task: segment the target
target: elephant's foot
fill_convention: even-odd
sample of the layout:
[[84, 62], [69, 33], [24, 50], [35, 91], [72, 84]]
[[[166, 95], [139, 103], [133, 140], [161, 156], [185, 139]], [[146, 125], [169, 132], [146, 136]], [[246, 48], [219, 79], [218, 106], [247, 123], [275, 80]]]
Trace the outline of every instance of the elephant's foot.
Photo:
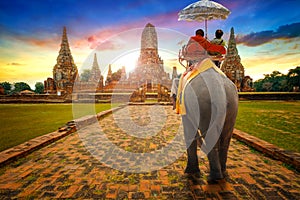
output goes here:
[[210, 176], [208, 176], [207, 179], [207, 183], [210, 184], [218, 184], [226, 182], [225, 178], [213, 178]]
[[227, 171], [223, 171], [225, 172], [222, 172], [222, 174], [225, 179], [229, 178], [229, 175]]
[[184, 176], [185, 177], [189, 179], [199, 179], [203, 176], [202, 175], [200, 172], [196, 172], [194, 173], [185, 173]]

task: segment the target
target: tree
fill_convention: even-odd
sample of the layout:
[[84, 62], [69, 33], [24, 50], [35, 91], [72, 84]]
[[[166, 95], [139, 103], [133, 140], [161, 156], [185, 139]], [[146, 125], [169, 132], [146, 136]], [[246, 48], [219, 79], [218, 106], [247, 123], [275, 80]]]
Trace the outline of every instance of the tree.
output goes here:
[[254, 83], [254, 87], [256, 91], [288, 91], [287, 76], [278, 71], [274, 71], [270, 74], [264, 74], [265, 77], [262, 79], [260, 79]]
[[0, 83], [0, 85], [4, 88], [4, 92], [5, 94], [9, 94], [11, 90], [11, 84], [8, 82], [4, 82]]
[[263, 79], [260, 79], [256, 81], [255, 80], [254, 85], [255, 91], [259, 92], [262, 91], [263, 91]]
[[81, 81], [86, 82], [88, 82], [90, 78], [91, 74], [91, 70], [89, 69], [84, 69], [82, 73], [81, 74], [81, 78], [80, 76]]
[[262, 86], [263, 90], [264, 91], [268, 91], [268, 92], [272, 90], [272, 88], [273, 84], [270, 82], [264, 82]]
[[44, 84], [41, 82], [36, 82], [35, 87], [35, 91], [34, 92], [38, 94], [42, 94], [44, 91]]
[[18, 82], [14, 84], [14, 92], [20, 92], [24, 90], [31, 90], [30, 86], [26, 83], [24, 82]]
[[290, 69], [287, 75], [287, 79], [288, 79], [287, 83], [289, 87], [290, 91], [292, 91], [298, 88], [299, 91], [300, 85], [300, 66], [295, 67], [297, 68], [291, 69]]
[[280, 81], [280, 85], [279, 90], [282, 91], [289, 91], [288, 82], [287, 76], [286, 78]]

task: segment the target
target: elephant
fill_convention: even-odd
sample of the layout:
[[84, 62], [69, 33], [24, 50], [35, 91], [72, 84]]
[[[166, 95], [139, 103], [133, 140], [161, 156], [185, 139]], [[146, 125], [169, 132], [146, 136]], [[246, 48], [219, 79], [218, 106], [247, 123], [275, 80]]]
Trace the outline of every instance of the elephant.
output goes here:
[[[187, 165], [185, 169], [185, 174], [190, 175], [198, 174], [197, 178], [199, 178], [200, 172], [197, 154], [197, 145], [199, 145], [201, 149], [208, 157], [210, 172], [207, 180], [209, 184], [218, 182], [227, 176], [226, 168], [227, 156], [231, 138], [235, 123], [238, 110], [238, 96], [237, 89], [234, 83], [224, 75], [221, 71], [211, 64], [212, 66], [207, 68], [202, 72], [198, 74], [185, 85], [185, 89], [181, 92], [179, 101], [184, 104], [185, 110], [185, 114], [182, 114], [182, 122], [184, 131], [184, 135], [188, 156]], [[206, 62], [212, 62], [210, 59]]]

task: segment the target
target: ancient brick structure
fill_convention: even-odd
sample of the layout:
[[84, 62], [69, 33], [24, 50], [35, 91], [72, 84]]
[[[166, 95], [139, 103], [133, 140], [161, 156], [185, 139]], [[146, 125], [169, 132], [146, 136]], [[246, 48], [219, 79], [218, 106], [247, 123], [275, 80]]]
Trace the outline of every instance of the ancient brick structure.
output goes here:
[[[128, 77], [126, 75], [125, 67], [122, 67], [122, 71], [120, 80], [116, 81], [112, 79], [112, 70], [110, 64], [109, 67], [107, 77], [105, 82], [104, 91], [111, 91], [113, 88], [115, 92], [119, 91], [123, 91], [141, 88], [147, 92], [159, 92], [161, 85], [169, 89], [171, 88], [172, 80], [169, 74], [164, 71], [164, 64], [161, 58], [158, 53], [158, 41], [157, 34], [155, 28], [152, 24], [148, 23], [143, 30], [141, 38], [141, 44], [140, 55], [138, 59], [137, 65], [134, 71], [130, 73]], [[177, 71], [175, 66], [174, 68], [172, 77], [177, 75]]]
[[111, 64], [109, 64], [108, 74], [107, 75], [105, 83], [106, 86], [110, 84], [112, 80], [112, 73]]
[[[123, 75], [119, 83], [124, 87], [135, 88], [139, 88], [145, 84], [147, 92], [158, 92], [158, 84], [163, 85], [168, 88], [171, 88], [171, 79], [169, 74], [164, 71], [164, 64], [161, 58], [158, 53], [158, 42], [157, 33], [155, 28], [152, 24], [148, 23], [143, 30], [141, 38], [141, 44], [140, 55], [138, 59], [137, 65], [134, 71], [130, 73], [127, 79]], [[124, 70], [124, 74], [126, 74]]]
[[4, 95], [5, 94], [5, 90], [3, 86], [1, 84], [0, 87], [0, 95]]
[[98, 64], [96, 52], [94, 55], [94, 58], [92, 67], [91, 71], [91, 75], [89, 79], [89, 82], [92, 82], [98, 84], [98, 87], [102, 88], [103, 86], [103, 75], [102, 77], [101, 72]]
[[52, 93], [56, 93], [59, 95], [71, 94], [73, 90], [73, 85], [77, 77], [78, 73], [77, 67], [74, 62], [73, 57], [72, 57], [69, 45], [66, 31], [66, 27], [63, 27], [63, 32], [61, 46], [58, 57], [57, 58], [57, 62], [53, 69], [53, 82], [52, 80], [48, 78], [44, 83], [45, 83], [45, 92]]
[[140, 84], [146, 84], [148, 87], [148, 89], [153, 89], [154, 85], [161, 84], [166, 85], [170, 85], [170, 79], [169, 75], [164, 70], [163, 65], [163, 61], [158, 53], [158, 49], [157, 34], [155, 28], [152, 24], [148, 23], [144, 29], [142, 33], [141, 40], [141, 45], [140, 54], [137, 66], [134, 72], [129, 75], [129, 80], [133, 83], [137, 82]]
[[103, 84], [103, 78], [97, 59], [97, 55], [95, 52], [94, 56], [93, 63], [91, 67], [91, 73], [89, 79], [86, 81], [82, 81], [78, 79], [77, 79], [74, 86], [75, 93], [80, 92], [102, 92], [103, 90], [104, 85]]
[[245, 77], [245, 73], [244, 66], [242, 65], [240, 56], [239, 56], [236, 44], [234, 33], [234, 29], [232, 27], [228, 44], [227, 53], [221, 67], [221, 70], [226, 74], [228, 78], [234, 82], [237, 87], [239, 91], [253, 91], [252, 84], [252, 79], [248, 76]]
[[121, 67], [121, 76], [119, 80], [114, 80], [113, 73], [110, 64], [104, 86], [104, 81], [98, 63], [96, 54], [94, 54], [94, 60], [91, 69], [91, 75], [87, 83], [79, 80], [77, 68], [73, 60], [69, 46], [65, 27], [64, 27], [61, 46], [57, 59], [57, 63], [54, 67], [53, 72], [53, 78], [49, 78], [44, 82], [45, 88], [45, 93], [70, 94], [73, 92], [73, 86], [75, 82], [74, 93], [99, 92], [131, 92], [135, 90], [144, 90], [141, 92], [159, 92], [164, 91], [162, 95], [166, 96], [167, 92], [171, 87], [173, 77], [177, 77], [177, 71], [175, 66], [173, 69], [172, 79], [169, 74], [164, 71], [164, 63], [158, 53], [158, 40], [155, 28], [152, 24], [148, 23], [145, 27], [142, 33], [140, 55], [135, 69], [127, 78], [125, 67]]
[[44, 81], [44, 93], [49, 94], [56, 94], [56, 88], [53, 78], [48, 77], [47, 80]]

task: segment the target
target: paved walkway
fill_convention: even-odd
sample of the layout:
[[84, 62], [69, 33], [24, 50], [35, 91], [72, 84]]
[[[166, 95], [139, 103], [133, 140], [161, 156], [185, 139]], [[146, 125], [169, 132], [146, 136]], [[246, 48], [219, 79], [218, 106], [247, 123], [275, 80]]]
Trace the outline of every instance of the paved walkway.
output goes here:
[[[137, 161], [141, 157], [131, 158], [118, 152], [103, 141], [95, 141], [95, 124], [78, 132], [81, 134], [73, 133], [54, 143], [34, 152], [29, 155], [1, 168], [0, 169], [0, 199], [30, 198], [39, 199], [68, 198], [93, 199], [226, 199], [300, 199], [300, 174], [288, 169], [279, 162], [263, 156], [234, 139], [231, 144], [228, 160], [228, 169], [229, 177], [226, 182], [215, 185], [207, 185], [206, 180], [208, 173], [208, 162], [205, 156], [199, 152], [200, 166], [203, 175], [201, 179], [192, 180], [184, 177], [184, 168], [186, 164], [186, 154], [184, 153], [168, 166], [146, 173], [122, 172], [117, 169], [124, 169]], [[159, 107], [166, 118], [163, 124], [145, 114], [154, 110], [152, 106], [130, 106], [129, 115], [121, 110], [103, 119], [97, 124], [109, 140], [113, 144], [128, 152], [132, 152], [138, 155], [143, 155], [168, 146], [174, 138], [179, 127], [180, 119], [169, 106]], [[137, 127], [141, 134], [146, 134], [145, 139], [126, 134], [119, 126], [133, 127], [131, 123], [123, 123], [128, 117], [138, 125]], [[159, 127], [157, 132], [145, 133], [142, 127], [153, 121], [153, 127]], [[144, 167], [148, 162], [150, 167], [156, 164], [146, 158], [140, 165]], [[105, 157], [98, 154], [106, 148]], [[137, 162], [135, 170], [143, 170]], [[83, 145], [90, 145], [90, 151]], [[93, 148], [90, 144], [99, 145]], [[130, 158], [133, 162], [127, 163]], [[113, 119], [119, 119], [118, 123]], [[106, 165], [115, 166], [111, 168]], [[87, 137], [89, 133], [91, 137]]]

